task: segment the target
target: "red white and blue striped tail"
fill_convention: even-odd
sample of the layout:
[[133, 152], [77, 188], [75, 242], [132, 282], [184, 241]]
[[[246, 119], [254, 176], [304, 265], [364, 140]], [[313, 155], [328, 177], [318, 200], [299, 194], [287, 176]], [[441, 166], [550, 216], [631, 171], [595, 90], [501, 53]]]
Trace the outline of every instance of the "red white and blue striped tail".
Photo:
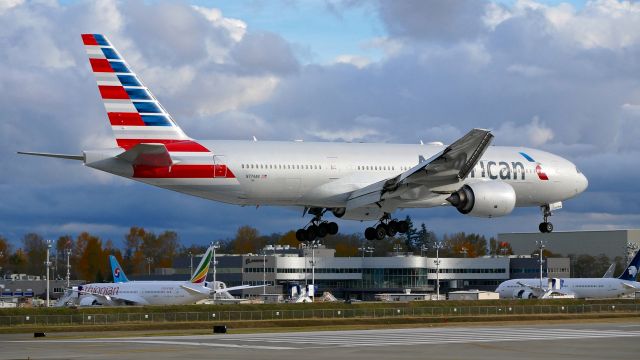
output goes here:
[[155, 143], [166, 144], [170, 152], [172, 147], [177, 151], [207, 151], [185, 134], [126, 62], [120, 54], [111, 44], [105, 36], [100, 34], [82, 34], [82, 39], [105, 107], [118, 145], [126, 150], [140, 143]]

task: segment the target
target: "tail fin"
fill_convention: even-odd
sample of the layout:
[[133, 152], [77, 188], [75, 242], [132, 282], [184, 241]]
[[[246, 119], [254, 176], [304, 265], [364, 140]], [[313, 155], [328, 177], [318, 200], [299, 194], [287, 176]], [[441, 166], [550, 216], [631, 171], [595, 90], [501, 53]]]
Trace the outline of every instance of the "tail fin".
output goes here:
[[209, 247], [203, 256], [201, 261], [192, 276], [189, 282], [193, 283], [204, 284], [206, 278], [208, 273], [212, 258], [213, 252], [213, 247]]
[[637, 251], [634, 257], [629, 264], [622, 274], [617, 278], [623, 280], [635, 281], [638, 273], [638, 269], [640, 268], [640, 250]]
[[[167, 144], [191, 140], [180, 128], [125, 61], [103, 34], [82, 34], [82, 39], [106, 109], [118, 146], [128, 149], [140, 143], [160, 143]], [[184, 145], [190, 145], [191, 141]]]
[[109, 256], [112, 273], [114, 283], [122, 283], [127, 282], [129, 281], [117, 260], [115, 256], [111, 255]]

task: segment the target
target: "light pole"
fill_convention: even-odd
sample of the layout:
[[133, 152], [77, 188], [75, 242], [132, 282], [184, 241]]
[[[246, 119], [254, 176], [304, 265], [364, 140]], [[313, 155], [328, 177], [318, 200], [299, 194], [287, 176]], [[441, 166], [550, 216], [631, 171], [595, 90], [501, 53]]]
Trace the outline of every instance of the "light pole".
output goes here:
[[311, 262], [312, 270], [312, 290], [313, 288], [312, 295], [314, 299], [315, 297], [315, 249], [318, 245], [317, 239], [316, 241], [311, 241], [312, 253], [312, 258]]
[[536, 243], [538, 245], [539, 253], [539, 268], [540, 288], [544, 287], [543, 286], [543, 248], [544, 250], [546, 243], [542, 240], [536, 241]]
[[191, 251], [189, 251], [188, 254], [190, 258], [190, 275], [193, 276], [193, 252]]
[[67, 260], [67, 272], [66, 276], [67, 284], [67, 288], [71, 287], [70, 286], [70, 262], [71, 248], [69, 248], [66, 250]]
[[370, 246], [365, 246], [363, 243], [363, 246], [357, 249], [362, 252], [362, 257], [363, 261], [365, 257], [365, 253], [369, 253], [369, 254], [373, 253], [374, 249], [374, 248]]
[[148, 274], [150, 277], [151, 273], [150, 268], [151, 268], [151, 264], [153, 260], [151, 257], [147, 257], [146, 260], [148, 263]]
[[216, 257], [216, 249], [220, 248], [220, 246], [219, 242], [216, 242], [212, 244], [213, 256], [212, 260], [213, 264], [213, 282], [214, 286], [213, 301], [215, 303], [217, 293], [216, 272], [216, 263], [217, 265]]
[[263, 295], [266, 295], [266, 251], [263, 247], [262, 253], [263, 251]]
[[49, 277], [50, 259], [51, 240], [47, 240], [46, 243], [46, 258], [45, 262], [46, 270], [46, 303], [47, 309], [50, 305], [50, 281]]
[[439, 294], [440, 296], [439, 281], [439, 267], [440, 263], [439, 256], [439, 251], [443, 246], [442, 242], [439, 241], [434, 244], [436, 251], [436, 258], [435, 262], [436, 268], [436, 284], [437, 300], [439, 300], [440, 299]]
[[424, 254], [427, 250], [428, 252], [428, 246], [427, 246], [423, 244], [420, 249], [421, 251], [421, 257], [424, 257]]

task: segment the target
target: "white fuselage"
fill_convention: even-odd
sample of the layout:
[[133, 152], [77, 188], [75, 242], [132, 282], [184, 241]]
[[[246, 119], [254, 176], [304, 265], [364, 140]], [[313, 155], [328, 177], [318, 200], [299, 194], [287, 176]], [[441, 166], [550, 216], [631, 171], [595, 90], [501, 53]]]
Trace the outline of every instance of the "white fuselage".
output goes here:
[[[623, 280], [615, 278], [561, 278], [554, 280], [559, 281], [555, 288], [560, 293], [572, 294], [577, 298], [614, 298], [637, 291], [640, 287], [640, 283], [633, 281]], [[520, 284], [524, 284], [533, 287], [540, 287], [541, 282], [539, 278], [529, 278], [527, 279], [511, 279], [500, 284], [496, 290], [500, 294], [500, 298], [516, 298], [518, 293], [522, 291], [530, 291], [529, 287]], [[549, 278], [542, 278], [542, 284], [544, 289], [548, 288]]]
[[[426, 159], [443, 150], [442, 145], [294, 142], [262, 141], [241, 141], [221, 140], [217, 141], [198, 141], [212, 153], [196, 153], [172, 152], [171, 157], [180, 164], [224, 164], [233, 176], [222, 174], [216, 178], [136, 178], [129, 164], [113, 157], [123, 151], [119, 148], [105, 151], [85, 151], [85, 165], [161, 187], [213, 200], [240, 205], [279, 205], [335, 208], [345, 206], [351, 192], [378, 181], [394, 177], [418, 164], [421, 157]], [[528, 148], [491, 146], [484, 154], [469, 176], [461, 182], [439, 188], [425, 188], [405, 193], [399, 201], [392, 204], [395, 208], [423, 208], [446, 205], [447, 192], [456, 191], [465, 183], [481, 181], [504, 181], [514, 188], [517, 197], [516, 206], [536, 206], [553, 203], [574, 197], [586, 189], [587, 180], [570, 161], [547, 152]], [[539, 165], [549, 180], [542, 180], [535, 171]], [[530, 161], [520, 153], [525, 152]]]
[[[128, 303], [135, 303], [141, 305], [174, 305], [193, 304], [209, 296], [209, 288], [188, 282], [176, 281], [131, 281], [124, 283], [95, 283], [83, 285], [82, 290], [84, 293], [80, 295], [80, 298], [93, 296], [90, 294], [95, 294], [95, 300], [103, 305], [120, 305]], [[202, 294], [187, 290], [182, 286], [188, 286], [192, 288], [201, 290]], [[103, 304], [105, 298], [109, 298], [112, 300], [107, 300], [107, 304]]]

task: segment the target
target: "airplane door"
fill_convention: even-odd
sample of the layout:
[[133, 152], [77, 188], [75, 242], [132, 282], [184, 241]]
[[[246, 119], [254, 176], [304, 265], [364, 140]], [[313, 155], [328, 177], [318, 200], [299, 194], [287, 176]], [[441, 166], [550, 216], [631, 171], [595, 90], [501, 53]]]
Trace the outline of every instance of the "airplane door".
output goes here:
[[338, 179], [338, 157], [336, 156], [331, 156], [327, 158], [329, 167], [329, 179], [333, 180]]
[[214, 155], [213, 158], [214, 162], [213, 177], [216, 178], [226, 178], [228, 169], [225, 163], [225, 159], [224, 155]]

